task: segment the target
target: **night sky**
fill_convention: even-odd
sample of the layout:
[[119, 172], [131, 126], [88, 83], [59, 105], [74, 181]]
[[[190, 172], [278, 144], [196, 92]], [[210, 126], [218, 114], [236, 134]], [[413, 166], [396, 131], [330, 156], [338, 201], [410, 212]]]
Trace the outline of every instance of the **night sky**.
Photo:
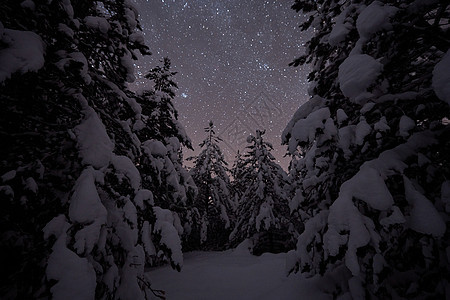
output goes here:
[[197, 0], [186, 1], [172, 0], [136, 0], [146, 41], [153, 55], [138, 61], [136, 66], [138, 75], [134, 88], [144, 88], [151, 83], [141, 77], [156, 64], [166, 55], [172, 60], [173, 71], [178, 72], [175, 79], [179, 87], [175, 101], [175, 106], [179, 112], [181, 121], [193, 143], [195, 151], [185, 151], [184, 156], [188, 157], [197, 154], [200, 150], [198, 145], [205, 137], [204, 128], [211, 119], [216, 126], [216, 132], [224, 141], [221, 146], [228, 161], [231, 165], [237, 150], [243, 150], [246, 145], [246, 137], [257, 129], [266, 129], [266, 139], [274, 145], [273, 154], [285, 169], [288, 164], [288, 159], [283, 157], [287, 148], [281, 145], [281, 132], [299, 106], [308, 99], [306, 77], [309, 71], [307, 67], [294, 68], [287, 65], [303, 52], [303, 44], [307, 37], [298, 27], [301, 16], [290, 8], [294, 1], [288, 0], [281, 1]]

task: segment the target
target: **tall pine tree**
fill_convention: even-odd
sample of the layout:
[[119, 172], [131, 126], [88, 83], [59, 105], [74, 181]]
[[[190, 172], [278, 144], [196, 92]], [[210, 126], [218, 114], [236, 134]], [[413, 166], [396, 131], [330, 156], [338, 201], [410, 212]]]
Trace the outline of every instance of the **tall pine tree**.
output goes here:
[[[190, 208], [196, 192], [196, 188], [192, 178], [183, 165], [182, 151], [183, 147], [191, 148], [191, 143], [178, 119], [178, 113], [173, 105], [177, 84], [172, 80], [176, 72], [170, 71], [170, 61], [167, 57], [162, 60], [163, 67], [158, 66], [149, 71], [145, 78], [153, 80], [153, 89], [147, 89], [137, 92], [134, 96], [137, 102], [142, 108], [139, 118], [133, 123], [132, 130], [140, 141], [141, 154], [137, 163], [137, 167], [142, 175], [142, 187], [152, 192], [151, 197], [156, 206], [170, 210], [179, 236], [182, 240], [189, 236], [196, 214]], [[166, 255], [156, 246], [147, 257], [152, 264], [159, 264], [166, 260]]]
[[274, 161], [275, 159], [270, 152], [273, 148], [271, 144], [263, 140], [264, 131], [256, 130], [256, 136], [250, 135], [246, 141], [251, 144], [247, 148], [247, 152], [244, 156], [244, 160], [240, 176], [233, 180], [239, 182], [239, 186], [245, 186], [245, 190], [239, 200], [237, 211], [237, 217], [236, 225], [233, 231], [230, 235], [230, 240], [232, 244], [236, 245], [246, 239], [250, 239], [253, 245], [253, 254], [259, 254], [266, 251], [278, 252], [283, 251], [290, 247], [291, 238], [294, 228], [291, 226], [287, 196], [285, 188], [287, 175], [281, 167]]
[[137, 93], [136, 99], [143, 109], [140, 118], [133, 128], [142, 143], [143, 154], [138, 167], [144, 175], [143, 186], [147, 189], [152, 190], [155, 204], [165, 209], [169, 209], [176, 214], [176, 219], [180, 219], [182, 229], [180, 233], [183, 239], [188, 239], [191, 233], [192, 228], [198, 221], [198, 215], [193, 206], [193, 201], [196, 194], [196, 186], [189, 172], [183, 167], [182, 147], [192, 149], [191, 142], [184, 129], [178, 120], [178, 113], [173, 104], [177, 86], [173, 77], [177, 73], [171, 71], [171, 63], [168, 58], [164, 58], [161, 65], [151, 69], [145, 77], [153, 81], [153, 89], [147, 89]]
[[228, 172], [227, 165], [219, 145], [222, 139], [215, 134], [213, 121], [209, 121], [209, 126], [204, 129], [207, 136], [199, 146], [203, 148], [197, 157], [193, 157], [194, 166], [190, 171], [198, 189], [198, 195], [195, 200], [195, 205], [199, 212], [201, 217], [200, 236], [200, 243], [203, 244], [203, 248], [212, 249], [222, 249], [228, 241], [228, 238], [233, 219], [232, 215], [233, 211], [233, 206], [231, 201], [230, 182], [227, 172]]

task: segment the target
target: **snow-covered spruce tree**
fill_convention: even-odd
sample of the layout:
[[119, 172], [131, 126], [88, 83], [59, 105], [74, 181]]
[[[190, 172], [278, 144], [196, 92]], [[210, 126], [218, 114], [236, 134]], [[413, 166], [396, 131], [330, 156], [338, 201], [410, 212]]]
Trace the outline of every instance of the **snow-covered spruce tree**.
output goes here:
[[153, 90], [144, 90], [138, 93], [137, 100], [142, 107], [143, 123], [136, 125], [136, 129], [139, 129], [139, 136], [141, 140], [152, 139], [163, 141], [170, 137], [176, 137], [183, 146], [192, 149], [191, 142], [184, 129], [178, 120], [178, 113], [173, 104], [176, 93], [178, 87], [173, 78], [178, 72], [171, 71], [171, 62], [169, 58], [165, 57], [161, 62], [163, 66], [157, 66], [149, 71], [144, 77], [154, 82]]
[[275, 159], [270, 152], [273, 148], [271, 144], [263, 140], [264, 131], [256, 130], [256, 136], [251, 135], [246, 139], [250, 145], [246, 147], [247, 152], [244, 156], [243, 170], [239, 177], [233, 179], [236, 181], [242, 181], [240, 185], [246, 187], [239, 201], [237, 210], [236, 223], [235, 227], [230, 235], [230, 240], [232, 245], [236, 245], [246, 239], [250, 239], [253, 246], [253, 254], [260, 254], [264, 252], [277, 252], [284, 251], [290, 247], [292, 232], [293, 228], [289, 220], [289, 210], [287, 196], [285, 189], [287, 175], [281, 167], [274, 161]]
[[152, 191], [142, 189], [141, 175], [135, 166], [142, 155], [140, 140], [132, 132], [135, 123], [140, 122], [142, 109], [131, 93], [126, 91], [126, 84], [133, 80], [133, 60], [136, 52], [149, 53], [138, 30], [137, 11], [129, 1], [63, 1], [5, 1], [0, 12], [0, 102], [2, 106], [0, 118], [0, 132], [2, 141], [0, 169], [1, 179], [0, 193], [2, 266], [1, 297], [21, 299], [43, 298], [68, 299], [138, 299], [149, 298], [151, 293], [149, 278], [144, 273], [145, 257], [158, 246], [178, 269], [182, 263], [181, 247], [177, 229], [177, 222], [171, 211], [153, 205]]
[[198, 156], [189, 158], [193, 161], [194, 165], [190, 172], [198, 189], [198, 194], [195, 200], [195, 207], [199, 210], [201, 222], [200, 233], [200, 242], [203, 249], [223, 249], [225, 245], [228, 241], [228, 237], [231, 231], [233, 207], [231, 200], [230, 187], [230, 181], [227, 173], [228, 171], [227, 165], [219, 145], [222, 139], [215, 134], [213, 121], [210, 121], [208, 127], [204, 128], [207, 136], [199, 145], [202, 149]]
[[449, 219], [449, 128], [446, 119], [450, 114], [450, 37], [449, 26], [450, 10], [448, 1], [296, 1], [293, 8], [311, 17], [300, 27], [305, 30], [313, 26], [316, 31], [306, 46], [306, 53], [292, 64], [313, 63], [313, 70], [309, 76], [311, 99], [297, 111], [283, 133], [283, 142], [287, 144], [290, 153], [301, 158], [293, 161], [290, 172], [296, 185], [296, 194], [291, 201], [290, 209], [306, 220], [305, 229], [298, 239], [296, 251], [291, 252], [288, 263], [291, 269], [311, 274], [320, 274], [334, 277], [338, 288], [332, 291], [335, 295], [346, 294], [356, 299], [369, 298], [449, 298], [449, 263], [448, 250], [450, 238], [447, 226]]
[[[173, 105], [173, 100], [175, 96], [176, 83], [172, 80], [176, 72], [170, 72], [170, 62], [169, 58], [164, 58], [162, 67], [158, 66], [152, 69], [145, 77], [153, 81], [154, 85], [153, 90], [144, 90], [137, 93], [136, 99], [142, 108], [141, 117], [135, 124], [133, 129], [141, 141], [142, 155], [138, 164], [138, 168], [143, 174], [143, 187], [153, 192], [153, 199], [156, 205], [173, 212], [175, 220], [180, 223], [179, 232], [186, 244], [190, 238], [191, 232], [198, 221], [198, 213], [193, 207], [193, 201], [196, 194], [196, 188], [192, 178], [187, 170], [183, 167], [182, 147], [186, 147], [192, 149], [190, 140], [178, 120], [178, 113]], [[189, 245], [184, 245], [187, 250]]]

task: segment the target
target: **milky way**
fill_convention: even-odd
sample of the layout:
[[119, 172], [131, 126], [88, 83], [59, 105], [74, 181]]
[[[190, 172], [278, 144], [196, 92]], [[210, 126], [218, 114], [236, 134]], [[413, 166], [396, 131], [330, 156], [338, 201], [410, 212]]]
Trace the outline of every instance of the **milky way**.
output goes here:
[[307, 38], [298, 27], [302, 17], [289, 8], [293, 1], [223, 1], [209, 0], [199, 1], [157, 0], [144, 1], [136, 0], [146, 41], [153, 55], [139, 60], [136, 65], [138, 77], [134, 87], [143, 88], [151, 84], [141, 77], [165, 56], [169, 57], [172, 61], [173, 70], [178, 72], [175, 79], [179, 87], [175, 101], [175, 105], [180, 115], [179, 121], [183, 124], [195, 147], [195, 152], [185, 151], [185, 157], [194, 155], [200, 151], [198, 145], [205, 137], [203, 129], [211, 119], [216, 126], [216, 131], [224, 141], [221, 146], [228, 161], [232, 163], [237, 150], [243, 150], [246, 145], [246, 137], [257, 129], [266, 129], [266, 140], [274, 145], [273, 154], [283, 167], [287, 166], [288, 159], [283, 157], [287, 148], [281, 145], [281, 132], [297, 108], [307, 100], [307, 78], [308, 68], [295, 68], [287, 66], [291, 61], [303, 53], [303, 45]]

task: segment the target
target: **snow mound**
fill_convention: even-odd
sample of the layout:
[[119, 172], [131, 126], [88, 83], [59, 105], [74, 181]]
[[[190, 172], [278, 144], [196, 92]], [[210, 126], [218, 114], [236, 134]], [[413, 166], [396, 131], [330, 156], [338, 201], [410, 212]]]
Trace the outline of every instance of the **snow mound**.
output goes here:
[[134, 64], [132, 56], [130, 52], [129, 51], [125, 51], [123, 55], [120, 59], [120, 62], [127, 72], [126, 75], [126, 81], [129, 83], [131, 83], [135, 81], [134, 70]]
[[69, 66], [70, 62], [73, 61], [77, 62], [81, 64], [80, 74], [86, 84], [90, 84], [92, 80], [91, 76], [88, 73], [88, 63], [86, 58], [83, 53], [79, 52], [72, 52], [74, 53], [69, 53], [67, 58], [64, 58], [57, 62], [56, 65], [60, 70], [65, 71], [65, 67]]
[[98, 169], [108, 165], [111, 159], [112, 153], [114, 146], [113, 142], [111, 141], [101, 120], [95, 111], [91, 107], [87, 106], [84, 110], [85, 118], [82, 123], [75, 127], [74, 131], [77, 137], [78, 146], [82, 160], [82, 163], [86, 165], [91, 165]]
[[350, 146], [354, 143], [355, 139], [355, 137], [356, 125], [348, 125], [350, 126], [346, 126], [339, 129], [338, 134], [339, 138], [338, 143], [339, 141], [339, 146], [344, 152], [345, 157], [348, 158], [352, 153], [351, 149], [350, 151]]
[[2, 182], [6, 182], [11, 180], [15, 178], [17, 172], [15, 171], [17, 170], [12, 170], [10, 171], [9, 171], [3, 174], [1, 177]]
[[31, 10], [34, 11], [35, 9], [35, 3], [31, 0], [26, 0], [20, 3], [20, 4], [22, 8], [26, 8]]
[[[95, 182], [100, 174], [91, 167], [84, 170], [76, 182], [75, 185], [73, 194], [70, 200], [69, 215], [71, 221], [82, 224], [84, 226], [76, 232], [74, 247], [77, 251], [77, 254], [90, 253], [98, 242], [100, 237], [100, 233], [103, 225], [106, 224], [107, 214], [106, 208], [103, 205], [97, 192]], [[51, 233], [50, 229], [46, 230]]]
[[106, 19], [102, 17], [94, 16], [86, 16], [84, 20], [87, 27], [98, 30], [103, 33], [105, 34], [106, 33], [111, 29], [110, 25]]
[[305, 103], [301, 105], [287, 125], [282, 134], [282, 142], [286, 144], [288, 140], [288, 136], [290, 135], [293, 128], [297, 122], [298, 121], [305, 118], [314, 111], [322, 107], [326, 100], [320, 97], [316, 96], [311, 99]]
[[403, 137], [408, 137], [409, 135], [409, 131], [410, 131], [415, 128], [416, 125], [414, 120], [405, 115], [403, 115], [400, 120], [399, 125], [399, 135]]
[[346, 18], [348, 14], [349, 8], [346, 8], [337, 18], [336, 16], [335, 24], [328, 38], [328, 42], [331, 46], [335, 46], [339, 44], [340, 42], [344, 41], [346, 37], [352, 28], [352, 26], [350, 23], [346, 22]]
[[357, 97], [366, 92], [368, 88], [372, 85], [383, 69], [383, 65], [369, 55], [363, 54], [358, 54], [347, 57], [339, 67], [338, 77], [340, 88], [344, 95], [357, 103]]
[[333, 28], [330, 34], [328, 41], [331, 46], [335, 46], [342, 42], [351, 30], [351, 25], [347, 23], [339, 23], [341, 24], [336, 24]]
[[330, 112], [328, 106], [315, 111], [308, 115], [306, 118], [298, 120], [293, 127], [291, 131], [291, 138], [289, 142], [289, 149], [290, 153], [294, 152], [298, 144], [302, 142], [306, 142], [314, 140], [318, 129], [324, 129], [326, 120], [330, 117]]
[[357, 145], [363, 145], [365, 137], [369, 135], [370, 134], [372, 129], [370, 125], [367, 123], [365, 119], [363, 119], [356, 125], [355, 134], [355, 141]]
[[439, 63], [437, 63], [433, 71], [432, 84], [434, 90], [439, 99], [446, 102], [450, 105], [450, 71], [449, 73], [450, 67], [450, 49], [447, 52]]
[[52, 298], [55, 299], [75, 300], [80, 299], [95, 299], [96, 278], [96, 274], [93, 267], [86, 258], [82, 258], [70, 250], [66, 246], [66, 235], [64, 232], [58, 239], [52, 249], [52, 252], [49, 258], [46, 272], [48, 280], [57, 280], [57, 282], [51, 289]]
[[34, 193], [35, 194], [37, 194], [38, 190], [38, 186], [36, 182], [33, 177], [28, 177], [25, 181], [25, 189]]
[[7, 29], [3, 29], [2, 23], [0, 22], [0, 34], [0, 43], [6, 44], [6, 48], [0, 49], [0, 82], [2, 82], [8, 78], [10, 78], [13, 73], [17, 72], [24, 73], [32, 71], [37, 71], [43, 67], [45, 62], [44, 55], [44, 44], [40, 36], [33, 32]]
[[377, 131], [383, 131], [381, 132], [389, 131], [390, 129], [389, 124], [388, 126], [387, 121], [385, 117], [386, 116], [382, 116], [379, 121], [374, 124], [374, 129]]
[[378, 1], [374, 1], [361, 12], [358, 17], [356, 24], [360, 37], [367, 39], [371, 37], [375, 33], [381, 30], [388, 30], [392, 28], [389, 20], [398, 10], [398, 9], [389, 5], [385, 5]]
[[88, 223], [98, 221], [106, 222], [106, 217], [107, 213], [106, 209], [103, 205], [97, 192], [95, 181], [96, 177], [95, 170], [89, 167], [83, 171], [77, 180], [74, 187], [74, 191], [70, 201], [69, 214], [70, 219], [72, 222], [83, 223]]
[[446, 225], [445, 223], [434, 206], [428, 199], [415, 189], [413, 185], [409, 179], [404, 176], [405, 195], [407, 200], [413, 207], [410, 213], [410, 218], [409, 216], [408, 222], [411, 228], [412, 229], [418, 232], [426, 234], [430, 234], [437, 237], [442, 237], [446, 230]]
[[150, 205], [154, 205], [153, 193], [149, 190], [145, 189], [140, 189], [136, 194], [134, 198], [134, 204], [138, 207], [142, 209], [144, 209], [145, 208], [144, 201], [148, 203]]
[[261, 230], [261, 223], [262, 223], [265, 230], [269, 229], [271, 224], [273, 223], [277, 224], [274, 221], [275, 217], [272, 210], [273, 205], [273, 201], [269, 198], [268, 200], [261, 204], [259, 212], [256, 218], [256, 228], [258, 232]]
[[168, 151], [168, 150], [165, 145], [161, 142], [157, 140], [152, 140], [154, 139], [146, 141], [141, 145], [146, 153], [151, 155], [154, 156], [160, 156], [162, 157], [166, 155]]
[[386, 210], [393, 205], [393, 199], [386, 185], [382, 176], [379, 171], [369, 167], [363, 166], [357, 174], [343, 184], [340, 190], [339, 198], [344, 197], [353, 197], [362, 200], [375, 209], [380, 210]]
[[135, 33], [130, 34], [129, 38], [131, 42], [137, 43], [139, 44], [143, 44], [145, 43], [144, 36], [143, 37], [142, 33], [138, 32], [133, 32]]
[[341, 124], [348, 119], [348, 117], [344, 110], [342, 109], [338, 109], [336, 112], [336, 117], [339, 125], [340, 124]]
[[54, 236], [58, 239], [65, 229], [67, 222], [65, 215], [61, 214], [59, 216], [55, 217], [43, 228], [44, 238], [45, 239], [47, 240], [50, 236]]
[[111, 163], [119, 174], [123, 174], [124, 175], [128, 178], [133, 189], [136, 191], [138, 190], [141, 184], [141, 177], [139, 172], [134, 164], [131, 160], [131, 159], [125, 156], [121, 156], [113, 155], [111, 159]]
[[250, 239], [246, 239], [240, 243], [233, 251], [232, 253], [235, 255], [248, 255], [252, 253], [254, 245], [254, 242]]
[[156, 221], [154, 227], [155, 232], [161, 233], [161, 244], [166, 246], [167, 248], [171, 250], [171, 258], [174, 263], [180, 267], [183, 265], [183, 256], [181, 248], [181, 243], [178, 231], [177, 230], [174, 225], [175, 223], [175, 219], [171, 211], [166, 209], [163, 209], [159, 207], [154, 207], [153, 210], [156, 217]]

